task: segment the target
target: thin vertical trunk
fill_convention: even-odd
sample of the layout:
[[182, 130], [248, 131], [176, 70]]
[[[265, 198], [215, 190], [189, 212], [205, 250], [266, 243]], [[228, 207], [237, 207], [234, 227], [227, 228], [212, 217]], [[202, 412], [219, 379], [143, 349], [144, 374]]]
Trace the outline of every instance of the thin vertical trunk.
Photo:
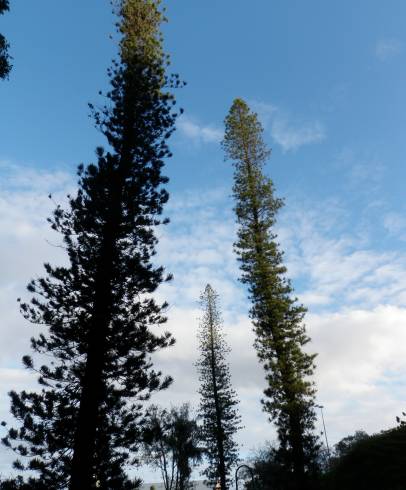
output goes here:
[[[104, 359], [104, 339], [106, 335], [107, 326], [106, 317], [102, 318], [101, 312], [97, 316], [101, 320], [97, 327], [97, 335], [100, 339], [96, 339], [96, 335], [91, 335], [90, 346], [87, 359], [80, 402], [77, 427], [74, 444], [74, 453], [72, 463], [72, 469], [70, 486], [70, 490], [86, 490], [94, 488], [94, 484], [92, 471], [94, 467], [95, 444], [96, 438], [99, 414], [99, 406], [102, 399], [103, 389], [103, 383], [102, 378]], [[95, 330], [96, 321], [92, 327]]]
[[103, 374], [105, 350], [105, 343], [109, 321], [108, 308], [109, 300], [108, 287], [106, 283], [104, 288], [100, 288], [96, 293], [96, 305], [94, 319], [89, 337], [89, 346], [80, 401], [77, 428], [75, 436], [70, 487], [70, 490], [86, 490], [94, 488], [94, 478], [93, 474], [96, 436], [99, 423], [99, 408], [103, 395]]
[[100, 408], [104, 395], [104, 385], [103, 374], [105, 362], [108, 328], [111, 321], [113, 264], [115, 251], [115, 244], [120, 214], [120, 176], [116, 175], [117, 181], [112, 183], [112, 190], [110, 211], [107, 216], [103, 236], [98, 268], [95, 277], [96, 286], [94, 300], [94, 311], [88, 335], [88, 349], [85, 370], [82, 385], [76, 433], [74, 441], [71, 476], [69, 490], [90, 490], [94, 488], [96, 483], [94, 474], [97, 431], [100, 426]]
[[215, 352], [214, 345], [213, 324], [211, 300], [209, 296], [208, 306], [210, 331], [210, 343], [211, 363], [211, 367], [213, 388], [213, 392], [216, 414], [216, 428], [217, 448], [219, 461], [218, 462], [218, 468], [221, 486], [221, 490], [226, 490], [226, 472], [224, 452], [224, 436], [223, 432], [221, 411], [219, 398], [217, 385]]
[[72, 465], [71, 480], [69, 490], [89, 490], [94, 488], [95, 483], [93, 474], [96, 438], [98, 423], [99, 408], [102, 401], [104, 388], [103, 377], [108, 329], [111, 319], [113, 263], [120, 221], [122, 217], [121, 202], [125, 179], [130, 170], [132, 159], [132, 132], [134, 124], [134, 116], [131, 110], [135, 103], [129, 95], [132, 87], [127, 87], [124, 104], [127, 110], [123, 116], [124, 122], [118, 166], [114, 169], [111, 182], [110, 208], [106, 218], [104, 230], [98, 270], [96, 277], [96, 285], [93, 320], [89, 333], [88, 352], [81, 396], [77, 429], [75, 437]]
[[167, 465], [167, 462], [165, 454], [165, 449], [164, 449], [162, 441], [161, 441], [162, 467], [162, 472], [164, 483], [165, 490], [170, 490], [172, 489], [173, 479], [173, 464], [172, 467], [171, 478], [169, 482], [169, 478]]

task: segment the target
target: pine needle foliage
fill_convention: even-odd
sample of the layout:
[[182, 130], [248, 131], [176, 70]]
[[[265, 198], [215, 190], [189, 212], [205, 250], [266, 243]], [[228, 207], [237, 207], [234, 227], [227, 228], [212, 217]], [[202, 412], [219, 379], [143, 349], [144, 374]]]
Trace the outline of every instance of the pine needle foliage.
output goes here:
[[107, 105], [98, 110], [91, 106], [96, 125], [107, 140], [108, 149], [97, 148], [97, 163], [79, 166], [78, 192], [69, 198], [68, 207], [58, 206], [49, 221], [53, 229], [61, 234], [69, 265], [62, 267], [45, 264], [46, 276], [31, 282], [27, 288], [32, 295], [31, 302], [22, 304], [21, 309], [26, 319], [41, 327], [41, 333], [30, 340], [37, 361], [28, 355], [23, 358], [25, 368], [38, 372], [41, 389], [36, 392], [11, 393], [11, 412], [21, 425], [10, 429], [3, 442], [19, 455], [15, 465], [18, 470], [34, 470], [38, 476], [29, 476], [29, 488], [84, 490], [99, 488], [107, 490], [136, 488], [137, 484], [126, 476], [125, 467], [137, 462], [135, 455], [141, 441], [144, 416], [143, 405], [152, 392], [166, 388], [172, 380], [153, 368], [151, 354], [174, 343], [172, 336], [158, 328], [165, 323], [165, 304], [158, 304], [151, 295], [162, 282], [170, 279], [162, 267], [153, 263], [157, 241], [155, 229], [166, 220], [160, 217], [169, 195], [164, 187], [168, 180], [162, 173], [165, 158], [172, 156], [166, 143], [173, 130], [176, 116], [172, 89], [180, 84], [177, 76], [168, 78], [166, 71], [169, 61], [163, 51], [160, 25], [164, 19], [157, 0], [123, 0], [115, 3], [121, 42], [118, 59], [109, 71], [111, 87], [106, 96]]
[[[0, 79], [4, 79], [7, 78], [9, 73], [11, 69], [11, 65], [10, 63], [11, 59], [8, 52], [9, 44], [4, 36], [0, 33]], [[9, 10], [9, 0], [0, 0], [0, 15], [4, 14], [5, 12]]]
[[269, 414], [270, 420], [276, 423], [280, 444], [279, 454], [282, 458], [288, 471], [293, 473], [296, 483], [296, 488], [305, 489], [305, 473], [313, 472], [318, 444], [314, 433], [315, 411], [314, 407], [315, 387], [311, 379], [314, 369], [314, 356], [303, 351], [309, 340], [303, 322], [305, 309], [293, 296], [293, 289], [286, 275], [286, 269], [274, 229], [277, 213], [284, 203], [275, 196], [274, 184], [264, 173], [264, 165], [271, 154], [263, 139], [263, 129], [257, 117], [243, 100], [236, 98], [225, 121], [225, 134], [223, 142], [226, 157], [233, 162], [235, 170], [233, 191], [235, 202], [235, 210], [238, 226], [238, 234], [235, 247], [242, 273], [241, 281], [247, 285], [252, 306], [250, 312], [256, 336], [255, 345], [259, 359], [265, 368], [267, 385], [264, 393], [263, 408]]
[[201, 297], [203, 313], [200, 324], [199, 337], [200, 357], [197, 364], [199, 374], [200, 386], [199, 390], [200, 398], [199, 417], [202, 422], [201, 435], [203, 444], [207, 455], [208, 465], [204, 473], [210, 485], [214, 486], [219, 481], [223, 490], [230, 488], [231, 470], [238, 460], [238, 445], [235, 440], [235, 435], [240, 428], [241, 418], [238, 412], [238, 400], [236, 392], [232, 388], [230, 371], [226, 358], [230, 351], [223, 334], [221, 316], [218, 305], [218, 295], [208, 283]]

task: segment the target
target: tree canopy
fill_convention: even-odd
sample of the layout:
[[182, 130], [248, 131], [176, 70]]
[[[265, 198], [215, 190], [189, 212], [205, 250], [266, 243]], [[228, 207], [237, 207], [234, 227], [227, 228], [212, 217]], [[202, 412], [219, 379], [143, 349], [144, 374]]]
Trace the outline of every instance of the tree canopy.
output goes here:
[[[6, 79], [11, 69], [11, 58], [8, 52], [9, 46], [7, 41], [4, 36], [0, 32], [0, 79]], [[4, 14], [5, 12], [9, 10], [9, 0], [0, 0], [0, 15]]]
[[203, 452], [200, 442], [200, 430], [196, 421], [191, 414], [190, 406], [186, 403], [179, 407], [173, 407], [169, 410], [163, 409], [153, 405], [149, 408], [144, 432], [143, 447], [143, 457], [145, 462], [158, 469], [161, 473], [165, 490], [188, 490], [190, 486], [190, 479], [193, 467], [201, 461]]
[[197, 363], [200, 385], [199, 389], [200, 399], [199, 415], [202, 422], [201, 435], [208, 461], [208, 465], [204, 472], [209, 483], [214, 486], [219, 481], [222, 490], [226, 490], [231, 484], [230, 477], [232, 469], [238, 461], [238, 445], [235, 440], [235, 435], [241, 427], [241, 418], [238, 411], [238, 400], [236, 392], [232, 387], [230, 370], [226, 357], [230, 350], [224, 338], [221, 315], [218, 304], [218, 295], [208, 283], [201, 297], [203, 315], [200, 322], [199, 339], [200, 357]]
[[310, 354], [303, 349], [309, 341], [303, 321], [306, 309], [293, 297], [293, 289], [286, 275], [286, 269], [274, 229], [277, 214], [283, 203], [275, 194], [274, 183], [264, 173], [264, 166], [270, 153], [263, 139], [263, 129], [256, 115], [242, 99], [235, 99], [225, 121], [225, 133], [223, 144], [226, 157], [234, 163], [234, 185], [233, 190], [238, 228], [235, 247], [242, 273], [241, 281], [247, 285], [252, 306], [250, 312], [256, 336], [255, 345], [260, 360], [265, 370], [267, 385], [264, 394], [263, 407], [277, 427], [281, 453], [287, 467], [291, 469], [296, 488], [303, 490], [306, 486], [307, 475], [315, 471], [318, 445], [314, 432], [315, 412], [314, 408], [315, 388], [312, 379], [315, 355]]
[[164, 268], [152, 262], [157, 241], [154, 229], [166, 220], [160, 217], [169, 195], [164, 187], [168, 180], [162, 173], [165, 158], [171, 155], [166, 141], [173, 131], [176, 115], [173, 110], [174, 98], [169, 88], [178, 85], [177, 76], [171, 81], [166, 74], [168, 60], [163, 51], [160, 25], [164, 18], [156, 0], [123, 0], [117, 3], [118, 26], [121, 37], [118, 59], [109, 71], [111, 88], [105, 95], [108, 102], [100, 111], [92, 109], [96, 125], [104, 136], [109, 149], [96, 148], [96, 163], [79, 166], [78, 191], [69, 198], [68, 208], [58, 206], [49, 222], [53, 229], [60, 233], [68, 259], [68, 266], [45, 265], [46, 276], [32, 281], [27, 288], [32, 295], [31, 302], [20, 304], [26, 320], [41, 326], [41, 333], [31, 340], [36, 359], [26, 355], [23, 360], [26, 367], [39, 373], [40, 392], [11, 392], [12, 414], [20, 423], [19, 427], [10, 429], [3, 442], [19, 455], [15, 465], [18, 470], [34, 470], [39, 477], [29, 476], [29, 485], [50, 490], [68, 487], [72, 490], [134, 488], [134, 483], [127, 477], [125, 467], [137, 462], [136, 454], [142, 438], [143, 405], [152, 392], [166, 388], [172, 380], [153, 368], [151, 354], [174, 343], [172, 336], [158, 328], [164, 324], [166, 303], [160, 304], [151, 296], [162, 282], [170, 279]]
[[369, 436], [364, 432], [360, 431], [351, 436], [346, 437], [336, 445], [336, 453], [333, 459], [331, 469], [327, 475], [327, 488], [333, 490], [337, 489], [360, 490], [399, 490], [404, 487], [406, 479], [406, 426], [401, 426]]

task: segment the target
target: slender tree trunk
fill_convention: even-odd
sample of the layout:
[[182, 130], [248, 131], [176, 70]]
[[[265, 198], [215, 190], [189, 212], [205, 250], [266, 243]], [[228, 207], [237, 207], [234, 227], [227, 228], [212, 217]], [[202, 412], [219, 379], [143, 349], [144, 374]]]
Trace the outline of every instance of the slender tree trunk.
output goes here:
[[293, 467], [295, 475], [295, 480], [296, 490], [306, 490], [305, 474], [304, 461], [304, 452], [303, 447], [302, 432], [299, 419], [295, 414], [291, 414], [289, 418], [292, 436], [292, 451]]
[[99, 415], [99, 408], [103, 395], [103, 383], [102, 379], [105, 350], [105, 342], [108, 324], [108, 291], [99, 291], [99, 306], [96, 310], [95, 318], [90, 335], [89, 347], [80, 402], [77, 429], [74, 444], [70, 490], [86, 490], [94, 488], [92, 470], [94, 466], [95, 446]]
[[172, 457], [171, 466], [171, 472], [170, 489], [172, 490], [174, 482], [175, 474], [175, 459], [176, 458]]
[[165, 490], [170, 490], [172, 489], [173, 479], [173, 469], [172, 467], [171, 478], [169, 481], [168, 469], [167, 466], [167, 462], [165, 454], [165, 449], [163, 448], [162, 441], [161, 444], [162, 464], [162, 468], [161, 468], [163, 476]]
[[96, 487], [93, 472], [95, 460], [97, 430], [100, 426], [99, 413], [100, 406], [104, 396], [104, 385], [103, 378], [108, 330], [111, 318], [112, 294], [113, 259], [120, 213], [120, 191], [119, 176], [116, 176], [117, 180], [112, 186], [111, 205], [105, 226], [103, 243], [101, 249], [99, 264], [95, 280], [96, 285], [93, 320], [90, 325], [87, 357], [82, 386], [77, 426], [74, 442], [71, 477], [69, 490], [90, 490]]
[[226, 490], [226, 471], [224, 453], [224, 440], [222, 422], [218, 392], [216, 374], [216, 364], [214, 348], [213, 328], [212, 309], [211, 303], [209, 303], [209, 313], [210, 335], [211, 366], [214, 398], [216, 414], [217, 436], [217, 447], [219, 460], [218, 463], [218, 469], [220, 478], [221, 490]]

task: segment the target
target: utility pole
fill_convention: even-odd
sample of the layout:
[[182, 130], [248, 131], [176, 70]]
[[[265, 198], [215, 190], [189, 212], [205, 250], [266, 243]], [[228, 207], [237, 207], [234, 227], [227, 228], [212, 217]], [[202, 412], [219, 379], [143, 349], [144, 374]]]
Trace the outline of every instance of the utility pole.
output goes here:
[[327, 450], [329, 462], [330, 463], [331, 458], [330, 451], [327, 434], [324, 417], [323, 410], [324, 407], [321, 405], [315, 405], [315, 407], [319, 408], [321, 413], [322, 420], [324, 432], [326, 443]]

